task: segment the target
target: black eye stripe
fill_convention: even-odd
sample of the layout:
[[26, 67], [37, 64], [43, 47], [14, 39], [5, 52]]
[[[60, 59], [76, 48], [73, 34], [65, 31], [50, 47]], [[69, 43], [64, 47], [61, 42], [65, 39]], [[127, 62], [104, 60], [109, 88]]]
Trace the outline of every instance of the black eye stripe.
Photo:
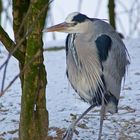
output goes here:
[[85, 21], [85, 20], [89, 18], [87, 16], [82, 14], [79, 14], [75, 16], [74, 17], [72, 21], [75, 21], [80, 23]]

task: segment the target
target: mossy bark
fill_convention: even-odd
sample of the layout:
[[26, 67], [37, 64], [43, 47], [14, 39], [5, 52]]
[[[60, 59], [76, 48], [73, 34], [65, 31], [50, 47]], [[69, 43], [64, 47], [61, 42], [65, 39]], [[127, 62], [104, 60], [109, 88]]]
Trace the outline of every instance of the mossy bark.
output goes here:
[[[42, 12], [42, 13], [38, 20], [36, 20], [36, 17], [40, 12], [45, 5], [49, 3], [49, 0], [13, 0], [12, 5], [13, 3], [13, 28], [15, 37], [15, 41], [12, 41], [8, 35], [0, 25], [0, 39], [6, 48], [9, 52], [10, 53], [18, 43], [22, 40], [23, 40], [21, 44], [20, 42], [20, 47], [12, 54], [16, 57], [19, 62], [20, 71], [22, 72], [26, 65], [26, 70], [20, 76], [22, 92], [21, 103], [20, 125], [19, 128], [19, 139], [22, 140], [46, 140], [47, 138], [48, 126], [48, 112], [46, 108], [46, 100], [45, 96], [46, 86], [47, 83], [45, 67], [43, 63], [44, 60], [43, 55], [43, 53], [42, 30], [45, 22], [46, 14], [48, 12]], [[30, 30], [32, 25], [33, 25], [34, 21], [35, 21], [34, 27], [32, 32], [25, 39], [25, 34]], [[34, 58], [35, 57], [34, 61], [31, 62], [33, 63], [28, 63]], [[21, 29], [21, 25], [23, 25], [22, 27]]]
[[[33, 31], [32, 32], [28, 37], [26, 41], [25, 65], [38, 53], [36, 52], [41, 52], [33, 62], [34, 63], [30, 64], [24, 73], [23, 91], [22, 94], [21, 112], [20, 123], [20, 140], [27, 140], [25, 139], [34, 140], [45, 140], [47, 139], [48, 125], [48, 113], [46, 109], [45, 91], [46, 83], [47, 85], [45, 66], [44, 68], [43, 60], [44, 62], [43, 55], [43, 48], [42, 35], [42, 31], [45, 20], [46, 15], [44, 12], [38, 21], [37, 21]], [[27, 17], [25, 30], [28, 30], [30, 26], [32, 26], [33, 22], [35, 21], [36, 17], [45, 4], [49, 1], [45, 0], [32, 0], [30, 3], [31, 12]]]
[[[43, 62], [44, 61], [43, 56], [42, 30], [44, 25], [46, 14], [47, 13], [43, 13], [42, 15], [36, 23], [34, 28], [32, 32], [24, 41], [21, 45], [19, 49], [24, 55], [24, 60], [19, 60], [20, 66], [20, 70], [22, 70], [27, 63], [39, 52], [39, 54], [36, 58], [28, 67], [22, 76], [20, 77], [21, 81], [22, 88], [21, 107], [20, 122], [19, 135], [19, 139], [22, 140], [43, 140], [47, 139], [48, 125], [48, 113], [46, 109], [45, 91], [47, 82], [46, 77], [46, 73], [45, 68]], [[34, 0], [30, 1], [26, 0], [14, 0], [13, 3], [13, 20], [14, 18], [13, 26], [15, 37], [16, 42], [20, 41], [33, 24], [37, 16], [45, 4], [48, 3], [48, 0]], [[20, 26], [23, 21], [23, 17], [27, 16], [24, 25], [21, 29], [19, 33], [19, 30]], [[15, 34], [20, 33], [17, 35]], [[25, 14], [27, 14], [28, 11], [28, 15]]]
[[[23, 37], [26, 31], [25, 32], [25, 28], [23, 25], [22, 27], [19, 32], [19, 28], [20, 28], [22, 21], [23, 23], [23, 19], [27, 12], [29, 7], [29, 1], [27, 0], [13, 0], [13, 28], [15, 39], [16, 44], [18, 44], [18, 43]], [[24, 59], [17, 59], [19, 60], [19, 64], [20, 70], [22, 70], [24, 66], [25, 59], [26, 43], [26, 38], [21, 44], [19, 48], [18, 48], [16, 52], [21, 52], [24, 57], [22, 58]], [[20, 76], [21, 82], [22, 87], [23, 85], [24, 79], [24, 75], [22, 75]]]

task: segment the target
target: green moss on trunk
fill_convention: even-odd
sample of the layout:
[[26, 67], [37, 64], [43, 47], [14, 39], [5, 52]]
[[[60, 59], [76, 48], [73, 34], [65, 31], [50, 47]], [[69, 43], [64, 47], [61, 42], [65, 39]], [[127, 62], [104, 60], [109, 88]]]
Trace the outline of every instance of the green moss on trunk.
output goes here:
[[[34, 140], [45, 140], [47, 139], [48, 125], [48, 113], [46, 109], [46, 105], [45, 92], [47, 82], [46, 77], [46, 73], [45, 68], [43, 62], [44, 61], [43, 56], [43, 48], [42, 35], [42, 31], [44, 24], [46, 15], [44, 12], [38, 21], [37, 21], [33, 31], [28, 37], [26, 40], [25, 62], [25, 66], [37, 53], [37, 52], [41, 52], [40, 53], [36, 58], [28, 67], [24, 73], [24, 77], [22, 97], [21, 109], [20, 124], [20, 140], [27, 140], [25, 139]], [[26, 23], [25, 30], [28, 30], [30, 26], [32, 26], [33, 22], [35, 21], [36, 17], [39, 13], [43, 7], [49, 1], [45, 0], [38, 0], [30, 2], [31, 6], [31, 11], [27, 18]]]
[[[48, 126], [48, 112], [46, 109], [46, 101], [45, 94], [47, 81], [46, 76], [47, 76], [43, 62], [44, 61], [43, 54], [43, 53], [42, 30], [45, 22], [46, 14], [45, 12], [40, 15], [39, 20], [36, 20], [36, 17], [40, 12], [44, 6], [44, 5], [48, 4], [49, 0], [13, 0], [12, 5], [13, 3], [13, 27], [15, 38], [15, 42], [14, 42], [10, 39], [8, 35], [3, 29], [0, 25], [0, 29], [1, 33], [0, 35], [0, 39], [10, 53], [18, 43], [22, 40], [25, 35], [30, 29], [31, 32], [31, 27], [35, 20], [36, 22], [34, 29], [31, 34], [27, 36], [20, 46], [13, 55], [18, 59], [20, 65], [20, 69], [21, 73], [22, 71], [26, 66], [27, 68], [22, 74], [20, 78], [21, 82], [22, 93], [21, 102], [20, 127], [19, 130], [19, 139], [22, 140], [46, 140], [47, 138]], [[33, 62], [32, 63], [28, 63], [33, 59], [35, 55], [36, 56]], [[22, 28], [19, 26], [23, 24]], [[27, 64], [31, 64], [28, 67], [27, 66]], [[1, 6], [0, 9], [1, 11]], [[20, 32], [19, 30], [20, 27]]]

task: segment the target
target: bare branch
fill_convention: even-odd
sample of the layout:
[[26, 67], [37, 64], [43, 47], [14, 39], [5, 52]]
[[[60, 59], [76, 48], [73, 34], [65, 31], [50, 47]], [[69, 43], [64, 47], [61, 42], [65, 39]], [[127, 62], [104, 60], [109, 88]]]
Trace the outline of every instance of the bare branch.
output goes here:
[[7, 62], [4, 69], [2, 81], [1, 92], [3, 91], [5, 82], [7, 69], [8, 63], [9, 62]]
[[19, 74], [16, 75], [13, 79], [8, 85], [5, 89], [0, 92], [0, 97], [4, 95], [4, 94], [11, 86], [17, 79], [18, 77], [24, 73], [24, 72], [33, 61], [39, 56], [41, 51], [38, 51], [34, 56], [31, 60], [30, 58], [30, 61], [25, 65], [24, 66], [22, 70], [21, 70]]
[[[19, 60], [21, 63], [23, 59], [24, 61], [24, 54], [20, 51], [16, 51], [21, 45], [27, 36], [31, 34], [35, 25], [36, 25], [36, 23], [39, 19], [43, 12], [46, 12], [44, 11], [48, 8], [49, 4], [54, 0], [50, 1], [50, 3], [45, 5], [38, 15], [37, 16], [37, 17], [30, 27], [29, 27], [28, 31], [24, 34], [23, 38], [18, 42], [19, 43], [15, 45], [15, 44], [11, 39], [10, 41], [6, 39], [8, 38], [9, 39], [10, 39], [8, 35], [3, 29], [0, 25], [1, 29], [0, 27], [0, 33], [2, 29], [3, 30], [5, 35], [3, 40], [2, 43], [4, 40], [5, 44], [7, 40], [8, 41], [11, 43], [9, 44], [8, 48], [7, 47], [6, 45], [6, 48], [9, 49], [10, 49], [9, 52], [10, 52], [5, 62], [0, 66], [0, 71], [2, 69], [4, 65], [8, 62], [12, 55], [14, 55], [14, 53], [19, 53], [20, 54], [19, 57], [21, 54], [21, 58], [17, 60]], [[13, 45], [14, 47], [15, 48], [12, 47]], [[14, 43], [14, 45], [12, 44]], [[1, 36], [1, 33], [0, 35]], [[1, 37], [0, 38], [1, 40]]]
[[[0, 25], [0, 40], [9, 52], [10, 52], [15, 48], [16, 44], [14, 42], [4, 30]], [[13, 53], [13, 56], [18, 59], [18, 60], [23, 59], [24, 55], [23, 57], [23, 53], [19, 52], [21, 51], [17, 51]]]
[[[50, 3], [45, 5], [37, 16], [37, 18], [35, 20], [24, 35], [22, 39], [21, 38], [17, 45], [13, 44], [14, 43], [11, 39], [12, 43], [12, 46], [14, 46], [13, 50], [10, 52], [5, 62], [1, 65], [0, 70], [5, 66], [3, 77], [1, 91], [0, 95], [1, 97], [4, 93], [14, 82], [21, 74], [25, 70], [26, 66], [24, 66], [22, 71], [13, 79], [7, 87], [3, 90], [4, 86], [5, 77], [6, 75], [6, 71], [9, 60], [14, 53], [18, 51], [17, 50], [23, 42], [27, 36], [31, 34], [35, 25], [36, 25], [36, 23], [42, 14], [48, 7], [48, 5], [54, 0], [50, 1]], [[24, 22], [25, 22], [25, 19], [26, 21], [28, 14], [29, 16], [29, 12], [27, 12], [27, 14], [23, 21]], [[22, 23], [19, 29], [18, 35], [21, 29], [24, 24], [24, 23]], [[20, 59], [19, 61], [21, 62]]]

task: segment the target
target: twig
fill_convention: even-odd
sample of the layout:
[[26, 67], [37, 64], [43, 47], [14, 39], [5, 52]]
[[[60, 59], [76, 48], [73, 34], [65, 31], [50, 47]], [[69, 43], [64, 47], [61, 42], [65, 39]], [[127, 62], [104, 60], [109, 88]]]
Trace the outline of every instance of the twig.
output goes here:
[[44, 11], [45, 13], [45, 10], [49, 7], [47, 6], [52, 2], [54, 1], [52, 0], [49, 2], [49, 4], [46, 4], [37, 16], [37, 17], [33, 23], [29, 28], [29, 29], [25, 34], [21, 40], [19, 41], [17, 45], [16, 44], [14, 48], [9, 54], [9, 55], [4, 63], [0, 66], [0, 71], [2, 69], [4, 65], [8, 62], [11, 57], [20, 46], [22, 44], [26, 37], [32, 33], [33, 29], [36, 24], [36, 23], [42, 14]]
[[11, 25], [12, 27], [12, 21], [11, 17], [10, 17], [7, 9], [11, 6], [11, 0], [8, 0], [7, 4], [8, 3], [5, 8], [4, 6], [2, 12], [5, 12], [5, 18], [6, 20], [5, 19], [3, 26], [4, 24], [4, 29], [7, 25], [7, 23], [8, 21]]
[[34, 56], [31, 60], [30, 58], [30, 61], [28, 63], [24, 65], [23, 69], [19, 72], [20, 73], [16, 75], [13, 79], [4, 90], [0, 92], [0, 97], [4, 95], [4, 94], [11, 86], [17, 79], [20, 75], [22, 75], [29, 65], [39, 56], [41, 51], [38, 51]]
[[[15, 51], [19, 48], [21, 44], [27, 36], [31, 34], [35, 25], [36, 25], [36, 23], [42, 14], [44, 11], [45, 13], [45, 11], [48, 7], [48, 5], [52, 2], [54, 1], [52, 0], [50, 2], [45, 5], [37, 16], [37, 17], [33, 23], [29, 28], [27, 32], [25, 33], [23, 37], [14, 48], [12, 51], [13, 52], [10, 52], [5, 62], [1, 65], [0, 69], [3, 69], [1, 68], [5, 65], [8, 65], [8, 62], [11, 57]], [[23, 73], [26, 67], [25, 68], [26, 64], [24, 67], [18, 75], [16, 76], [15, 77], [5, 89], [3, 90], [4, 85], [4, 81], [6, 73], [4, 73], [2, 85], [0, 96], [0, 98], [14, 82], [19, 76], [22, 72]], [[23, 28], [21, 26], [23, 26], [23, 24], [20, 26], [20, 29]], [[27, 17], [27, 15], [24, 19], [24, 22], [25, 20]], [[6, 68], [4, 71], [6, 72]], [[29, 13], [30, 12], [26, 13], [29, 14]], [[20, 32], [19, 30], [18, 34]], [[4, 67], [7, 68], [7, 67], [8, 66]]]
[[6, 77], [6, 73], [8, 64], [8, 62], [7, 62], [4, 69], [2, 81], [1, 92], [3, 92], [5, 81]]

